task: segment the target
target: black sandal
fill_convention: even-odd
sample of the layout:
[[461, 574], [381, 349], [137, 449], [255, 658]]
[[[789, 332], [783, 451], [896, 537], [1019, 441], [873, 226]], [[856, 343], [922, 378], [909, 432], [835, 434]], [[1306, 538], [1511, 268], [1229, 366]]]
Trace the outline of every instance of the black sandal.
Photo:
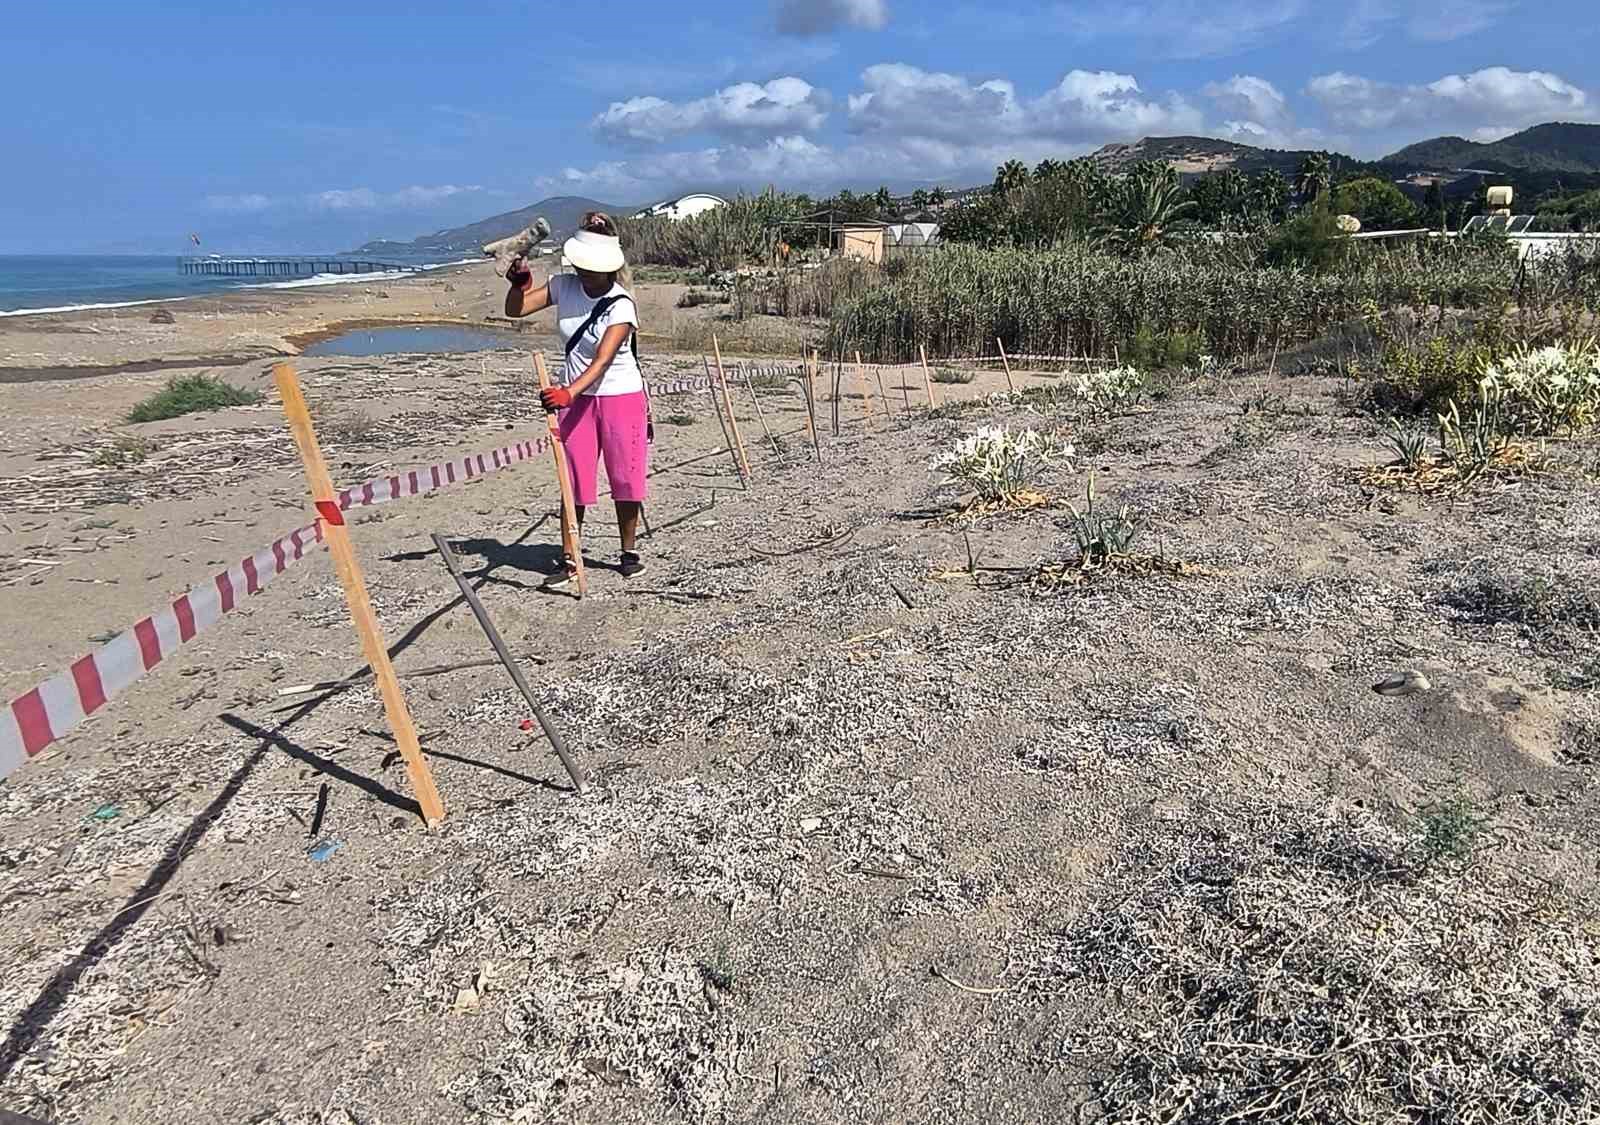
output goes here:
[[560, 569], [546, 578], [541, 587], [547, 589], [560, 589], [575, 579], [578, 570], [570, 559], [563, 558]]
[[643, 572], [646, 568], [643, 559], [637, 552], [623, 551], [620, 556], [619, 571], [624, 578], [631, 578]]

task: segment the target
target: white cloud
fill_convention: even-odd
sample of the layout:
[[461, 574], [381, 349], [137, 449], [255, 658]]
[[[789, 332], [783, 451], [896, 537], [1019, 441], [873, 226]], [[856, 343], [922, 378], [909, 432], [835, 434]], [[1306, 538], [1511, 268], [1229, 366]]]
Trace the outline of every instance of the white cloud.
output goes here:
[[235, 195], [208, 195], [203, 202], [207, 208], [214, 211], [233, 213], [250, 213], [262, 211], [272, 206], [273, 200], [268, 196], [257, 193]]
[[268, 210], [357, 211], [424, 209], [454, 196], [485, 191], [481, 185], [413, 185], [390, 192], [377, 192], [370, 188], [333, 189], [298, 195], [272, 196], [256, 193], [241, 195], [214, 195], [206, 197], [205, 204], [211, 210], [235, 213], [254, 213]]
[[846, 26], [878, 31], [887, 24], [889, 12], [885, 0], [775, 0], [776, 30], [785, 35], [808, 36], [824, 34]]
[[1192, 132], [1201, 126], [1201, 115], [1176, 93], [1158, 101], [1145, 96], [1134, 76], [1107, 71], [1070, 70], [1057, 85], [1033, 100], [1020, 99], [1012, 82], [998, 78], [976, 83], [956, 75], [927, 71], [905, 64], [881, 64], [868, 68], [862, 77], [865, 90], [848, 98], [850, 125], [856, 133], [906, 140], [940, 140], [965, 145], [990, 143], [1002, 139], [1043, 144], [1081, 144], [1134, 137], [1154, 132]]
[[743, 136], [814, 132], [825, 124], [831, 100], [828, 93], [799, 78], [788, 75], [762, 84], [747, 82], [735, 84], [704, 98], [678, 103], [649, 95], [613, 103], [592, 121], [592, 128], [602, 137], [613, 141], [655, 143], [698, 133]]
[[1515, 0], [1352, 0], [1338, 36], [1341, 45], [1351, 49], [1363, 49], [1385, 38], [1400, 35], [1413, 40], [1427, 42], [1448, 42], [1474, 34], [1494, 25], [1513, 7]]
[[1312, 78], [1306, 92], [1319, 103], [1335, 124], [1370, 132], [1401, 126], [1426, 126], [1430, 133], [1503, 129], [1509, 130], [1546, 121], [1588, 119], [1594, 115], [1595, 103], [1585, 91], [1557, 75], [1540, 71], [1514, 71], [1504, 67], [1491, 67], [1463, 75], [1448, 75], [1428, 84], [1392, 84], [1340, 71]]
[[1202, 58], [1234, 54], [1262, 43], [1301, 17], [1308, 8], [1307, 0], [1215, 0], [1202, 9], [1192, 0], [1147, 0], [1133, 3], [1126, 0], [1080, 0], [1071, 4], [1056, 4], [1051, 11], [1051, 23], [1084, 42], [1123, 37], [1147, 43], [1158, 53], [1173, 58]]
[[1263, 127], [1286, 123], [1291, 117], [1287, 100], [1283, 93], [1269, 81], [1252, 75], [1235, 75], [1226, 81], [1209, 83], [1203, 90], [1203, 94], [1215, 102], [1222, 111], [1237, 114]]

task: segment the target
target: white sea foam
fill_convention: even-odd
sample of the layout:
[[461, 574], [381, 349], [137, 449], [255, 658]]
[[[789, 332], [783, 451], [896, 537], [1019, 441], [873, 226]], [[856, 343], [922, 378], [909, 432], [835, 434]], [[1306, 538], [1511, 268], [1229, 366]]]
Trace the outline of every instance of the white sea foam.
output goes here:
[[319, 274], [312, 277], [287, 281], [240, 285], [221, 289], [210, 293], [103, 303], [87, 303], [35, 308], [0, 310], [0, 318], [126, 308], [154, 304], [178, 303], [198, 299], [213, 299], [222, 293], [248, 289], [288, 289], [350, 283], [398, 280], [421, 273], [453, 266], [475, 264], [483, 259], [470, 258], [447, 262], [427, 263], [411, 269], [357, 274]]

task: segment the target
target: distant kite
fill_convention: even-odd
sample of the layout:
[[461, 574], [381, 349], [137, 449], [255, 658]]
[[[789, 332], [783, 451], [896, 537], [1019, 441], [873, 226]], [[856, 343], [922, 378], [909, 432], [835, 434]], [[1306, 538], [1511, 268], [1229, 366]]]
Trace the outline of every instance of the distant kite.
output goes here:
[[197, 246], [201, 246], [201, 239], [197, 233], [191, 233], [189, 237], [194, 245]]

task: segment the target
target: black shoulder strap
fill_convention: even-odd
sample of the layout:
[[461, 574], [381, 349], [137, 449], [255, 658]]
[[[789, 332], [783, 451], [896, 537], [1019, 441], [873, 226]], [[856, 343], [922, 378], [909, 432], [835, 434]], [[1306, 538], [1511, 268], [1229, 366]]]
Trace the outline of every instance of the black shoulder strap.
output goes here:
[[565, 353], [570, 356], [580, 340], [588, 333], [602, 315], [618, 302], [626, 298], [623, 294], [603, 298], [597, 301], [587, 319], [568, 339], [565, 346]]

